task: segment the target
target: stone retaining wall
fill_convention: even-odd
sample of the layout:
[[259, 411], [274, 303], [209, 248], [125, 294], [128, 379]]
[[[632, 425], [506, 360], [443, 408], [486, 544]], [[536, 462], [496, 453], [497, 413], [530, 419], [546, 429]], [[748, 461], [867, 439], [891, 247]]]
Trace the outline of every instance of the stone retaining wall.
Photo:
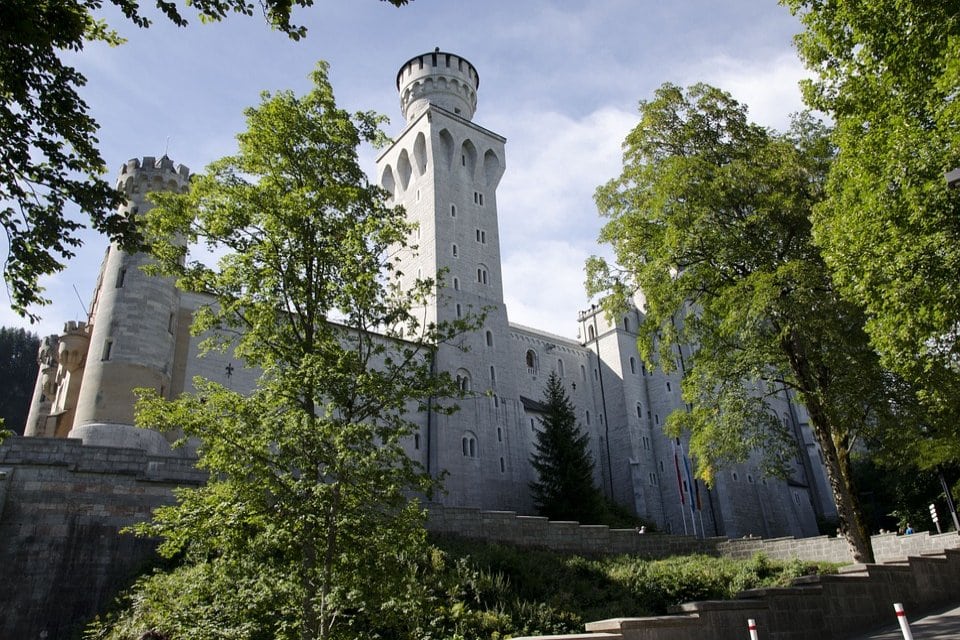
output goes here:
[[151, 457], [139, 450], [82, 446], [79, 440], [28, 438], [10, 438], [0, 446], [0, 576], [0, 638], [71, 638], [135, 576], [140, 568], [154, 557], [155, 542], [118, 533], [124, 527], [147, 519], [154, 507], [173, 502], [172, 487], [201, 484], [205, 476], [184, 459]]
[[765, 640], [839, 640], [894, 624], [893, 602], [901, 602], [910, 614], [919, 614], [947, 604], [955, 604], [960, 596], [960, 551], [950, 549], [935, 557], [916, 557], [896, 564], [850, 565], [836, 575], [812, 576], [796, 579], [791, 587], [759, 589], [742, 592], [737, 600], [694, 602], [676, 607], [674, 615], [639, 618], [617, 618], [587, 623], [585, 633], [566, 636], [542, 636], [536, 640], [702, 640], [741, 640], [748, 637], [747, 620], [756, 620], [759, 636]]

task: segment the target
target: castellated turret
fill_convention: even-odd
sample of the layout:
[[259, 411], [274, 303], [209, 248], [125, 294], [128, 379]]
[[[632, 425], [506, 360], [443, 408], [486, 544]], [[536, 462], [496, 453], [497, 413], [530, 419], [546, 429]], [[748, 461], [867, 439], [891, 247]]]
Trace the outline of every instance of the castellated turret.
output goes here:
[[402, 66], [397, 76], [397, 88], [400, 93], [401, 109], [408, 124], [427, 109], [428, 105], [433, 105], [460, 116], [467, 120], [471, 120], [475, 112], [477, 104], [477, 90], [479, 86], [479, 75], [471, 63], [457, 54], [442, 52], [437, 48], [432, 52], [413, 57]]
[[[82, 438], [84, 443], [108, 446], [135, 446], [156, 453], [170, 451], [166, 441], [160, 434], [134, 427], [134, 389], [144, 387], [154, 389], [163, 396], [169, 394], [174, 355], [180, 296], [171, 279], [148, 276], [141, 268], [151, 260], [145, 253], [127, 253], [114, 243], [108, 248], [101, 270], [90, 311], [89, 346], [69, 437]], [[145, 214], [153, 205], [146, 199], [147, 193], [159, 191], [184, 192], [189, 186], [190, 170], [164, 156], [130, 160], [121, 168], [116, 187], [126, 195], [127, 201], [120, 211], [132, 216]]]

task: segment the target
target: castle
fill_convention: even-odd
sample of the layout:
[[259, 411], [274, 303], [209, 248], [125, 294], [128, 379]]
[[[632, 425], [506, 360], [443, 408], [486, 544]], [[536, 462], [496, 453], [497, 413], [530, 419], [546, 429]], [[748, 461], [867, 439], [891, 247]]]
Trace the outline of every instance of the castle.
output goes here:
[[[612, 320], [595, 306], [580, 313], [576, 340], [510, 323], [503, 297], [496, 188], [506, 168], [504, 137], [473, 123], [480, 77], [472, 64], [459, 55], [434, 50], [404, 62], [396, 79], [406, 126], [377, 160], [377, 181], [417, 225], [416, 250], [402, 255], [403, 284], [410, 286], [415, 278], [445, 273], [442, 293], [427, 311], [427, 321], [451, 320], [482, 308], [487, 311], [482, 329], [466, 337], [468, 351], [441, 345], [436, 356], [437, 367], [456, 377], [471, 393], [454, 415], [415, 415], [421, 430], [406, 443], [407, 453], [433, 473], [446, 473], [444, 504], [534, 512], [528, 484], [535, 479], [530, 460], [544, 407], [540, 401], [548, 373], [556, 372], [575, 406], [581, 429], [588, 433], [598, 486], [608, 496], [666, 532], [711, 535], [809, 536], [817, 533], [816, 519], [835, 512], [819, 453], [804, 410], [785, 389], [773, 390], [772, 408], [797, 439], [797, 455], [788, 479], [764, 477], [751, 460], [718, 473], [710, 490], [691, 477], [682, 444], [664, 435], [661, 426], [669, 413], [684, 407], [679, 388], [689, 350], [678, 348], [674, 373], [648, 370], [637, 352], [636, 331], [643, 318], [640, 304]], [[133, 426], [133, 388], [151, 387], [167, 398], [192, 390], [191, 379], [198, 375], [241, 391], [253, 389], [258, 375], [225, 353], [198, 357], [198, 340], [188, 333], [192, 314], [204, 297], [178, 291], [169, 280], [145, 275], [140, 268], [149, 257], [108, 247], [86, 323], [68, 323], [62, 334], [44, 339], [39, 355], [41, 366], [24, 435], [79, 438], [86, 444], [144, 449], [152, 454], [176, 456], [164, 434]], [[128, 196], [124, 212], [134, 216], [149, 209], [146, 193], [158, 190], [182, 192], [188, 188], [190, 171], [165, 157], [128, 161], [121, 169], [117, 186]]]

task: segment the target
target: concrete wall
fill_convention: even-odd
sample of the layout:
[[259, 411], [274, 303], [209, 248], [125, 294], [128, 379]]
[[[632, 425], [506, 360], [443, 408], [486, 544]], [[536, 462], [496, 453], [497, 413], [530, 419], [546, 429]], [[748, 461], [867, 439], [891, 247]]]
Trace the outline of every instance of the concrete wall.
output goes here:
[[10, 438], [0, 445], [0, 576], [0, 638], [76, 638], [81, 627], [114, 598], [153, 557], [155, 542], [118, 533], [123, 527], [147, 519], [154, 507], [173, 502], [172, 487], [199, 484], [205, 476], [182, 459], [150, 457], [140, 450], [84, 446], [76, 439]]

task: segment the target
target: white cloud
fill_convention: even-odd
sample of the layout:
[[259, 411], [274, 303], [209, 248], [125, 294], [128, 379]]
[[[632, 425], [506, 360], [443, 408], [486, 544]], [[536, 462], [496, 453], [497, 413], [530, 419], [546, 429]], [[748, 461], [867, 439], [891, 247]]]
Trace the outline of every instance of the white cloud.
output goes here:
[[710, 57], [684, 71], [684, 84], [702, 81], [728, 91], [739, 101], [747, 105], [751, 119], [756, 122], [782, 131], [788, 127], [790, 114], [802, 110], [804, 106], [798, 84], [803, 79], [810, 76], [797, 56], [790, 51], [767, 59], [759, 58], [741, 59], [723, 55]]

